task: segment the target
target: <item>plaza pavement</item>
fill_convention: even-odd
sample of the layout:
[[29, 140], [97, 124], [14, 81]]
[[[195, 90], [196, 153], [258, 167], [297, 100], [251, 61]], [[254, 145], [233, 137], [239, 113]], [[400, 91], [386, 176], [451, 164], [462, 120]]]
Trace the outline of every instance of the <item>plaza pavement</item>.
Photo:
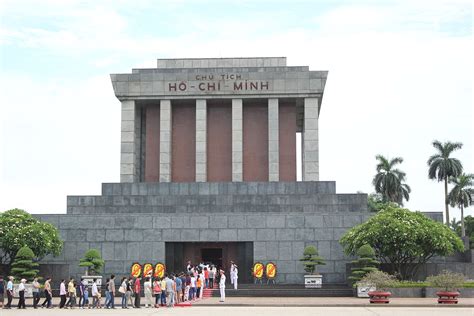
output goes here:
[[70, 310], [50, 309], [41, 309], [35, 310], [31, 308], [24, 310], [10, 309], [12, 310], [0, 310], [0, 316], [20, 315], [43, 316], [62, 316], [66, 315], [71, 316], [88, 315], [92, 316], [113, 315], [165, 315], [188, 316], [216, 316], [220, 315], [231, 316], [243, 315], [274, 316], [313, 316], [317, 315], [332, 316], [348, 315], [352, 316], [373, 315], [390, 316], [394, 315], [413, 316], [438, 316], [445, 315], [468, 316], [474, 315], [474, 309], [467, 307], [396, 307], [392, 306], [376, 307], [371, 306], [369, 307], [362, 306], [352, 307], [297, 307], [293, 306], [285, 307], [256, 307], [252, 306], [248, 307], [238, 306], [194, 306], [194, 307], [147, 309], [143, 308], [139, 309], [116, 309], [112, 310], [104, 309], [97, 310], [93, 309], [89, 310], [75, 309]]
[[[120, 299], [116, 298], [116, 309], [112, 310], [108, 309], [81, 309], [77, 308], [64, 310], [59, 308], [47, 309], [40, 308], [36, 310], [31, 307], [31, 299], [27, 299], [27, 310], [20, 310], [13, 308], [9, 310], [0, 309], [0, 316], [21, 315], [43, 315], [47, 316], [80, 315], [175, 315], [198, 316], [202, 315], [221, 316], [250, 315], [274, 316], [278, 315], [291, 316], [322, 315], [326, 316], [341, 315], [357, 316], [362, 315], [385, 315], [422, 316], [426, 315], [435, 316], [439, 315], [474, 316], [474, 298], [460, 298], [458, 305], [449, 306], [445, 305], [441, 306], [437, 304], [436, 298], [392, 298], [390, 305], [370, 305], [367, 299], [348, 297], [290, 297], [286, 298], [278, 297], [228, 297], [225, 303], [219, 303], [219, 298], [213, 297], [195, 301], [191, 307], [181, 307], [169, 308], [163, 307], [158, 309], [148, 308], [135, 309], [131, 308], [125, 310], [120, 308]], [[54, 298], [53, 302], [55, 306], [59, 303], [59, 298]], [[17, 299], [12, 302], [16, 305]]]

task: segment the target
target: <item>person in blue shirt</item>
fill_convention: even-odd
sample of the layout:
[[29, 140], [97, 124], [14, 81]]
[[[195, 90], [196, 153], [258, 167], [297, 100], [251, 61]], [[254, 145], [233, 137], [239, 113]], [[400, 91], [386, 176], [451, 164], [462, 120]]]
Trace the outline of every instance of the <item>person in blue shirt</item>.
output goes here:
[[11, 308], [11, 304], [13, 299], [13, 283], [14, 277], [12, 276], [10, 276], [7, 285], [7, 289], [6, 287], [8, 300], [6, 307], [5, 305], [5, 308], [9, 309]]

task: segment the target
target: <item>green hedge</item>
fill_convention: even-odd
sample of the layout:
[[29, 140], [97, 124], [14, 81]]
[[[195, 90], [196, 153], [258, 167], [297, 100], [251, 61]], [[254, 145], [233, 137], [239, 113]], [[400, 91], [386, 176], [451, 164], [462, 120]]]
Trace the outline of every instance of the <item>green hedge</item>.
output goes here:
[[[395, 288], [416, 288], [431, 287], [431, 285], [427, 282], [404, 281], [403, 281], [398, 281], [395, 286], [392, 287]], [[474, 288], [474, 282], [466, 282], [463, 284], [463, 288]]]

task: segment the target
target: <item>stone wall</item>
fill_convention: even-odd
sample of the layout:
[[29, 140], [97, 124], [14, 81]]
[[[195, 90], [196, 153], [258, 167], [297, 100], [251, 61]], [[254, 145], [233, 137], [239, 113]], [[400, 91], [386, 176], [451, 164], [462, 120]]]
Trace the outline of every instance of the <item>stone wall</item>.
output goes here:
[[132, 262], [165, 262], [165, 242], [222, 241], [244, 241], [253, 242], [254, 260], [263, 262], [274, 261], [278, 267], [278, 283], [303, 283], [303, 268], [298, 260], [302, 255], [304, 247], [310, 244], [316, 245], [328, 264], [319, 268], [327, 283], [345, 283], [345, 265], [350, 258], [345, 257], [338, 241], [344, 232], [369, 218], [365, 194], [335, 194], [335, 182], [276, 182], [254, 183], [137, 183], [103, 184], [103, 196], [68, 196], [68, 215], [37, 215], [43, 220], [51, 222], [59, 228], [61, 236], [65, 241], [63, 253], [59, 256], [45, 258], [42, 263], [56, 263], [69, 264], [69, 274], [79, 276], [84, 271], [76, 264], [88, 248], [98, 248], [106, 262], [104, 274], [127, 275]]

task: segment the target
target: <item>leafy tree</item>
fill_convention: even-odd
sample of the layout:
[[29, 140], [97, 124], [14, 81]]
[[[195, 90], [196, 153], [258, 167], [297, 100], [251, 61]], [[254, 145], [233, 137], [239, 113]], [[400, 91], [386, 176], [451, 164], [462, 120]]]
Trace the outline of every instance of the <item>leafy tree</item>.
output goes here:
[[6, 264], [8, 268], [14, 260], [16, 254], [21, 247], [28, 246], [36, 256], [35, 260], [39, 261], [45, 256], [51, 254], [56, 256], [60, 254], [63, 246], [63, 241], [60, 239], [58, 229], [50, 223], [42, 222], [23, 210], [17, 209], [13, 209], [0, 213], [0, 263]]
[[407, 209], [396, 207], [388, 207], [378, 213], [367, 221], [351, 229], [345, 233], [340, 242], [347, 254], [355, 255], [357, 250], [363, 245], [368, 244], [374, 249], [377, 258], [383, 263], [388, 264], [392, 273], [396, 273], [401, 279], [409, 279], [413, 277], [420, 265], [425, 263], [434, 256], [445, 256], [450, 255], [457, 251], [464, 251], [463, 242], [453, 231], [443, 224], [434, 221], [419, 212], [412, 212]]
[[361, 280], [367, 273], [378, 270], [377, 267], [379, 264], [379, 262], [373, 258], [375, 258], [375, 252], [371, 246], [366, 244], [360, 247], [357, 251], [357, 256], [360, 258], [351, 262], [352, 267], [351, 268], [351, 274], [348, 278], [353, 284]]
[[40, 270], [36, 269], [39, 265], [38, 263], [33, 261], [35, 257], [35, 255], [31, 249], [27, 246], [23, 246], [25, 247], [20, 248], [16, 254], [14, 262], [13, 262], [11, 271], [14, 276], [18, 279], [24, 278], [31, 281], [36, 277], [39, 271]]
[[377, 173], [373, 179], [373, 183], [376, 193], [381, 194], [384, 202], [393, 202], [403, 206], [403, 199], [408, 200], [411, 189], [408, 185], [404, 183], [406, 174], [402, 171], [394, 167], [404, 161], [400, 156], [390, 160], [381, 155], [377, 155], [376, 158], [378, 161], [376, 168]]
[[314, 246], [307, 246], [304, 250], [303, 256], [304, 257], [299, 260], [303, 263], [304, 267], [304, 270], [308, 273], [313, 274], [316, 270], [316, 266], [319, 265], [325, 265], [324, 259], [321, 257], [319, 257], [318, 251], [316, 247]]
[[454, 186], [448, 195], [448, 199], [452, 207], [457, 206], [461, 209], [461, 238], [466, 236], [465, 226], [464, 211], [464, 207], [469, 207], [473, 201], [472, 197], [474, 194], [474, 174], [463, 174], [456, 178], [451, 178], [450, 182], [454, 184]]
[[371, 212], [378, 212], [383, 209], [390, 205], [397, 206], [395, 203], [391, 202], [385, 202], [383, 197], [381, 194], [377, 193], [372, 193], [368, 195], [368, 210]]
[[100, 252], [96, 249], [90, 249], [85, 253], [84, 258], [80, 259], [79, 267], [85, 267], [87, 268], [86, 272], [86, 275], [99, 273], [104, 265], [104, 261], [101, 257]]
[[[456, 218], [452, 218], [450, 223], [449, 226], [452, 229], [457, 232], [459, 229], [459, 233], [461, 229], [461, 221], [457, 221]], [[459, 234], [461, 237], [460, 233]]]
[[449, 211], [448, 188], [448, 180], [453, 177], [458, 177], [462, 173], [463, 169], [462, 163], [458, 159], [450, 157], [451, 153], [454, 151], [462, 148], [462, 143], [454, 143], [448, 142], [442, 143], [436, 140], [432, 143], [437, 151], [437, 153], [433, 155], [428, 159], [427, 163], [429, 167], [428, 175], [429, 179], [437, 179], [438, 182], [444, 181], [445, 197], [445, 202], [446, 224], [449, 225], [450, 221]]

